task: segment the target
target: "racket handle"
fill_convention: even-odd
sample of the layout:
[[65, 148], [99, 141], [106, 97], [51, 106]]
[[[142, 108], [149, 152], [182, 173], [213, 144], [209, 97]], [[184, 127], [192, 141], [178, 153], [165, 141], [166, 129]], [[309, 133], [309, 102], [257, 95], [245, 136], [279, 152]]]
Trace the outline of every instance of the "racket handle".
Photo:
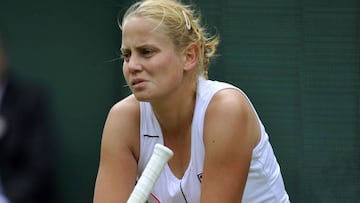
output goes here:
[[169, 160], [173, 155], [173, 152], [168, 148], [163, 145], [159, 144], [156, 144], [154, 148], [153, 153], [143, 172], [133, 190], [127, 202], [128, 203], [145, 203], [147, 200], [152, 190], [164, 167]]

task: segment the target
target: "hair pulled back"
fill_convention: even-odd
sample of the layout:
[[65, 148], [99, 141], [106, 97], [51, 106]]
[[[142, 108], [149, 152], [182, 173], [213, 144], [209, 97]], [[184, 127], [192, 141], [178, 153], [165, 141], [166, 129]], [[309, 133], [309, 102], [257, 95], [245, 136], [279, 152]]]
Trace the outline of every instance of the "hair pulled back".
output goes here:
[[120, 28], [122, 28], [127, 19], [134, 16], [152, 19], [159, 22], [158, 26], [162, 28], [173, 42], [177, 49], [181, 50], [191, 43], [197, 43], [200, 48], [198, 68], [198, 75], [204, 75], [207, 79], [207, 74], [210, 63], [210, 59], [215, 56], [217, 46], [219, 43], [219, 37], [216, 35], [211, 36], [205, 27], [201, 25], [201, 17], [192, 6], [184, 4], [176, 0], [142, 0], [132, 5], [126, 12], [121, 22], [119, 21]]

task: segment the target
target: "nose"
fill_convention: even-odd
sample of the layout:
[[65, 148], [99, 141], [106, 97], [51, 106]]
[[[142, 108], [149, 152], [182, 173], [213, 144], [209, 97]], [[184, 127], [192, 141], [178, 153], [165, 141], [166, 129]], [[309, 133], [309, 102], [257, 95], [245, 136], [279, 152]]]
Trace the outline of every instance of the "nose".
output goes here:
[[138, 72], [142, 70], [142, 67], [141, 62], [136, 55], [132, 55], [126, 63], [126, 66], [131, 74], [132, 73]]

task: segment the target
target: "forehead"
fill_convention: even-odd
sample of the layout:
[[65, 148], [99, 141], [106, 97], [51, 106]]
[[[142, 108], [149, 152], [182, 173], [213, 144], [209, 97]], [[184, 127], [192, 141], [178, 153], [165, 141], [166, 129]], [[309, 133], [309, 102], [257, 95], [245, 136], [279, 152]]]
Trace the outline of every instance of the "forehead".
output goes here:
[[166, 44], [171, 45], [173, 44], [171, 40], [166, 33], [162, 28], [159, 22], [155, 20], [143, 17], [132, 16], [125, 20], [122, 27], [122, 46], [126, 46], [125, 47], [133, 45], [146, 44], [150, 43], [151, 44], [165, 45]]

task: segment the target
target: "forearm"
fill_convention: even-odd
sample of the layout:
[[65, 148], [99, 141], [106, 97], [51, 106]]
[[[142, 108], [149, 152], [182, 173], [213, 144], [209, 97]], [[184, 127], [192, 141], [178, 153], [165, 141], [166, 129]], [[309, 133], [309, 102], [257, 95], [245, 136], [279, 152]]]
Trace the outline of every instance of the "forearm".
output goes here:
[[106, 170], [100, 167], [99, 170], [96, 181], [94, 193], [94, 197], [93, 202], [96, 203], [103, 203], [122, 202], [126, 202], [129, 196], [135, 185], [135, 178], [129, 178], [134, 175], [127, 176], [117, 173], [117, 175], [112, 176], [110, 170]]

